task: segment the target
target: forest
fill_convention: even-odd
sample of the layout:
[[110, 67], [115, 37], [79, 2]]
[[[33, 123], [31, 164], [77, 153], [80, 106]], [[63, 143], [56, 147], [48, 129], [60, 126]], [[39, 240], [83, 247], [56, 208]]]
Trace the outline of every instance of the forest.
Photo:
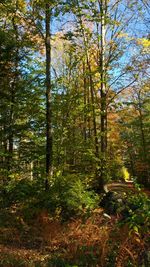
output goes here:
[[0, 194], [0, 267], [150, 267], [150, 262], [150, 76], [150, 2], [146, 0], [0, 0]]

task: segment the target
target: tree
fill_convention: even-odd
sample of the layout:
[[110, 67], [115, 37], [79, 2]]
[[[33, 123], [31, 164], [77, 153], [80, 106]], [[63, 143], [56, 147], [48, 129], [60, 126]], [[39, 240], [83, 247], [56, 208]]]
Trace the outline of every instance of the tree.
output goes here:
[[49, 180], [52, 175], [52, 119], [51, 94], [51, 42], [50, 44], [51, 38], [51, 32], [50, 28], [51, 18], [51, 14], [52, 10], [51, 9], [50, 4], [46, 3], [45, 8], [46, 8], [45, 15], [46, 36], [45, 38], [46, 58], [46, 177], [45, 186], [47, 190], [48, 188], [48, 186]]
[[[26, 4], [24, 1], [9, 2], [9, 3], [2, 5], [1, 14], [3, 18], [1, 21], [1, 59], [1, 75], [0, 79], [1, 87], [1, 105], [0, 109], [1, 119], [1, 127], [0, 131], [1, 135], [1, 140], [2, 162], [1, 171], [4, 175], [4, 177], [8, 176], [9, 178], [13, 176], [17, 177], [18, 175], [25, 176], [30, 175], [29, 172], [30, 166], [34, 166], [32, 167], [34, 174], [36, 168], [35, 163], [41, 156], [39, 149], [39, 145], [35, 138], [40, 132], [42, 137], [43, 128], [42, 116], [43, 112], [43, 103], [41, 90], [42, 82], [39, 87], [39, 81], [43, 74], [39, 74], [36, 61], [32, 59], [35, 50], [37, 38], [36, 41], [31, 34], [33, 29], [31, 26], [29, 32], [29, 26], [26, 20], [27, 13]], [[39, 151], [39, 156], [37, 156], [37, 151]], [[38, 145], [35, 145], [36, 141]], [[43, 164], [42, 160], [40, 164]]]
[[[147, 132], [145, 118], [146, 105], [143, 101], [143, 86], [141, 82], [146, 82], [148, 70], [148, 46], [149, 42], [145, 26], [143, 36], [139, 34], [138, 29], [135, 25], [137, 19], [141, 21], [141, 2], [135, 5], [134, 1], [106, 1], [102, 0], [82, 1], [77, 0], [71, 1], [23, 1], [19, 0], [1, 4], [2, 27], [0, 33], [2, 37], [1, 50], [1, 85], [2, 105], [0, 109], [1, 126], [0, 130], [2, 154], [2, 166], [9, 174], [20, 168], [19, 172], [23, 178], [26, 169], [31, 173], [30, 177], [35, 178], [44, 177], [46, 188], [53, 181], [51, 172], [57, 173], [58, 168], [65, 172], [89, 173], [89, 183], [95, 183], [98, 191], [102, 190], [105, 183], [113, 177], [116, 169], [118, 174], [124, 163], [129, 166], [128, 162], [132, 163], [132, 172], [136, 174], [138, 160], [147, 165]], [[128, 88], [134, 88], [134, 83], [138, 89], [131, 93], [129, 102], [135, 102], [130, 105], [130, 110], [135, 112], [132, 119], [126, 108], [120, 107], [124, 100], [124, 94]], [[129, 137], [130, 141], [124, 148], [122, 141]], [[121, 157], [126, 149], [127, 157]], [[120, 118], [124, 121], [119, 128]], [[124, 136], [122, 136], [122, 129], [124, 129]], [[113, 136], [117, 130], [116, 138]], [[125, 131], [124, 125], [128, 125]]]
[[149, 145], [149, 126], [148, 103], [148, 80], [145, 84], [134, 87], [128, 90], [128, 96], [124, 96], [124, 107], [121, 113], [121, 122], [123, 127], [122, 131], [122, 137], [126, 143], [126, 147], [125, 151], [126, 155], [126, 163], [133, 177], [137, 177], [139, 182], [149, 186], [149, 164], [150, 160], [148, 155]]
[[[97, 76], [99, 76], [100, 86], [96, 88], [98, 93], [100, 91], [100, 106], [99, 104], [100, 128], [98, 132], [96, 123], [97, 120], [94, 109], [95, 96], [93, 95], [93, 120], [95, 140], [95, 147], [97, 148], [96, 157], [101, 159], [100, 162], [98, 180], [99, 188], [103, 188], [104, 181], [107, 180], [107, 110], [110, 104], [119, 93], [135, 81], [135, 78], [128, 84], [122, 85], [126, 76], [129, 80], [129, 68], [127, 67], [129, 63], [127, 62], [125, 66], [121, 63], [121, 59], [125, 54], [129, 41], [128, 41], [120, 36], [126, 36], [123, 31], [128, 31], [127, 22], [129, 23], [133, 18], [133, 14], [128, 5], [128, 3], [122, 4], [121, 0], [116, 3], [111, 3], [108, 5], [107, 1], [92, 1], [85, 2], [73, 1], [70, 6], [70, 8], [76, 17], [77, 30], [74, 33], [74, 42], [79, 36], [84, 39], [82, 49], [84, 49], [87, 60], [86, 64], [91, 68], [88, 67], [88, 74], [91, 81], [92, 92], [94, 92], [93, 84], [97, 84]], [[115, 88], [116, 94], [108, 101], [109, 90], [116, 85], [119, 80], [120, 88]], [[95, 59], [96, 68], [94, 72], [92, 72], [91, 63], [91, 58]], [[112, 72], [112, 70], [115, 66], [117, 77]], [[100, 136], [100, 155], [98, 155], [99, 145], [99, 134]], [[127, 10], [129, 11], [129, 15], [124, 15]], [[88, 23], [91, 23], [89, 28]]]

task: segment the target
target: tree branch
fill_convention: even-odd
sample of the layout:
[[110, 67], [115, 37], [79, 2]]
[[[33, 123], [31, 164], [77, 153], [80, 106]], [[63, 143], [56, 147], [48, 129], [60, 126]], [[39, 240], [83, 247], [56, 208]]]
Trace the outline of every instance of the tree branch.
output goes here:
[[126, 89], [134, 83], [137, 79], [134, 79], [133, 81], [126, 86], [120, 89], [109, 101], [107, 105], [108, 108], [108, 106], [112, 101], [113, 100], [114, 100], [116, 96], [117, 96]]

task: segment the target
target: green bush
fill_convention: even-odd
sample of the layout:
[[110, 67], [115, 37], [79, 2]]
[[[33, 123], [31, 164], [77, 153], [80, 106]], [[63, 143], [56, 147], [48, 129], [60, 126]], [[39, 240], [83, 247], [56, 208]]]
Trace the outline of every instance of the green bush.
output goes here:
[[41, 188], [37, 189], [38, 187], [38, 185], [37, 184], [30, 181], [26, 179], [21, 179], [23, 180], [16, 181], [14, 180], [9, 182], [6, 186], [2, 188], [2, 197], [4, 204], [9, 206], [10, 205], [14, 203], [20, 202], [24, 202], [24, 201], [29, 199], [29, 198], [37, 195], [37, 191], [39, 190], [40, 192]]
[[138, 193], [140, 194], [132, 195], [129, 197], [128, 198], [127, 204], [126, 206], [128, 210], [130, 216], [128, 216], [126, 221], [128, 224], [130, 229], [135, 231], [136, 232], [142, 231], [140, 232], [145, 233], [148, 231], [148, 230], [150, 226], [150, 200], [147, 196], [147, 195], [143, 193]]
[[86, 188], [85, 184], [75, 175], [68, 175], [66, 176], [61, 176], [57, 177], [52, 188], [53, 191], [56, 192], [58, 203], [58, 207], [60, 207], [62, 211], [63, 216], [68, 216], [66, 217], [76, 214], [80, 214], [84, 209], [89, 210], [91, 210], [98, 205], [99, 197], [92, 191], [88, 191]]
[[[80, 179], [77, 175], [72, 174], [64, 176], [59, 175], [54, 178], [52, 183], [48, 191], [43, 188], [36, 188], [36, 192], [33, 193], [32, 191], [35, 190], [35, 186], [29, 186], [29, 191], [24, 199], [25, 200], [24, 205], [24, 216], [28, 219], [33, 218], [41, 209], [45, 209], [49, 211], [49, 213], [53, 215], [57, 213], [63, 217], [63, 219], [67, 219], [73, 216], [77, 215], [82, 214], [85, 210], [90, 212], [94, 207], [98, 206], [99, 198], [93, 191], [88, 191], [84, 183]], [[19, 190], [20, 188], [19, 197], [26, 192], [27, 187], [21, 187], [20, 185]], [[13, 192], [17, 191], [15, 189]], [[32, 196], [31, 198], [28, 196]]]

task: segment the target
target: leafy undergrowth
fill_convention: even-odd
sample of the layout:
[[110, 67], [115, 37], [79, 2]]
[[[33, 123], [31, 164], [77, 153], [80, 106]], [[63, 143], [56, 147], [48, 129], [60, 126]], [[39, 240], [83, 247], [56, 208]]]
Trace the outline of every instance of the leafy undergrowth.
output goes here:
[[[46, 209], [41, 209], [35, 217], [28, 221], [24, 219], [20, 206], [15, 204], [9, 208], [1, 209], [1, 223], [0, 238], [1, 242], [0, 249], [0, 266], [3, 267], [55, 267], [100, 267], [117, 267], [142, 266], [144, 259], [144, 264], [145, 264], [149, 245], [148, 232], [142, 232], [141, 230], [133, 229], [129, 229], [130, 224], [126, 223], [120, 224], [120, 218], [116, 215], [111, 217], [111, 219], [104, 216], [102, 209], [94, 209], [88, 217], [85, 213], [81, 216], [66, 222], [62, 222], [57, 215], [52, 217], [48, 213]], [[148, 265], [143, 265], [143, 266], [148, 267]]]
[[110, 208], [115, 211], [112, 216], [104, 215], [104, 210], [99, 207], [100, 198], [91, 191], [87, 190], [83, 183], [74, 176], [70, 176], [69, 179], [65, 177], [58, 177], [50, 190], [46, 193], [41, 185], [32, 183], [24, 180], [8, 184], [5, 188], [2, 188], [2, 195], [0, 199], [1, 210], [0, 221], [0, 267], [85, 267], [142, 267], [148, 267], [150, 262], [150, 254], [149, 250], [150, 244], [149, 236], [150, 230], [150, 201], [147, 196], [138, 192], [134, 191], [126, 193], [121, 202], [116, 201], [123, 197], [122, 193], [117, 192], [118, 196], [105, 205], [105, 212], [109, 212]]

